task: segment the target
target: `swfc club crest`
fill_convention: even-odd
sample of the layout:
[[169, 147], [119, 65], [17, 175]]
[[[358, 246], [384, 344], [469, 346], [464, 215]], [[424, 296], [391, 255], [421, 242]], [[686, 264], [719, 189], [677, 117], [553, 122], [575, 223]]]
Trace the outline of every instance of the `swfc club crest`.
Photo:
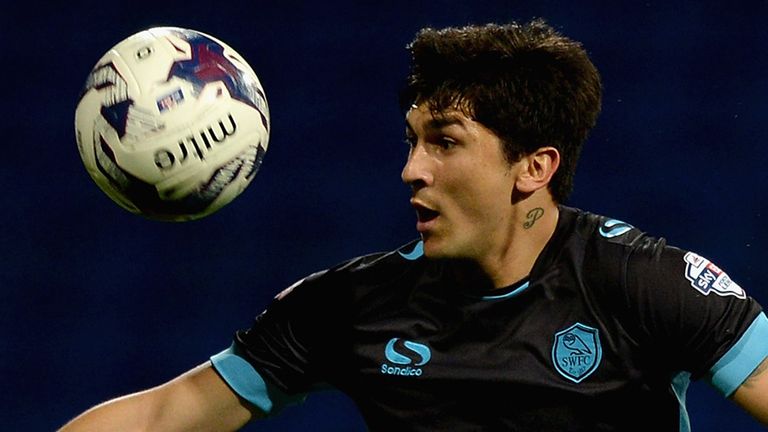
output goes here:
[[725, 272], [708, 260], [692, 252], [687, 252], [684, 257], [686, 265], [685, 272], [685, 276], [692, 286], [703, 294], [708, 295], [713, 292], [718, 295], [723, 296], [731, 295], [742, 299], [746, 299], [746, 293], [737, 283], [733, 282]]
[[580, 383], [597, 369], [602, 357], [602, 349], [599, 338], [598, 330], [580, 323], [577, 323], [555, 334], [555, 339], [552, 351], [552, 360], [557, 371], [564, 377], [576, 383]]

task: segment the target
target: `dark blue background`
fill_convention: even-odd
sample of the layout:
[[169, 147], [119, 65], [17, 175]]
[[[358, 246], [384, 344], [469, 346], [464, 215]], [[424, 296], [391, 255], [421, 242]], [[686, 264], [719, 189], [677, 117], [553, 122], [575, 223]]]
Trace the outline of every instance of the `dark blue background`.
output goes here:
[[[248, 324], [278, 290], [304, 275], [357, 254], [397, 247], [415, 236], [414, 218], [398, 175], [407, 151], [395, 95], [408, 66], [404, 47], [418, 28], [541, 17], [585, 45], [604, 77], [604, 112], [584, 151], [571, 204], [624, 220], [714, 260], [763, 304], [768, 304], [768, 293], [763, 272], [766, 268], [766, 103], [768, 99], [767, 2], [629, 2], [517, 1], [265, 2], [199, 2], [22, 2], [0, 15], [0, 90], [2, 215], [0, 281], [0, 431], [50, 431], [96, 402], [165, 382], [229, 345], [232, 332]], [[239, 51], [257, 71], [266, 90], [272, 112], [273, 134], [261, 171], [244, 195], [215, 215], [197, 222], [172, 224], [149, 221], [120, 210], [94, 184], [83, 169], [74, 141], [73, 118], [77, 95], [92, 65], [107, 49], [130, 34], [158, 24], [187, 27], [213, 34]], [[350, 402], [338, 393], [325, 393], [251, 430], [362, 431], [363, 427]], [[688, 396], [694, 431], [759, 430], [748, 417], [701, 382], [694, 384]]]

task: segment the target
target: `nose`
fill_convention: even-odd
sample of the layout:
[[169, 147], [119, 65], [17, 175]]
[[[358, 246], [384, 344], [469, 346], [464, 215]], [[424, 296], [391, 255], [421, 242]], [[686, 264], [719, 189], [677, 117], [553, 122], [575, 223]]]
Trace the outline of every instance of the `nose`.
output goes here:
[[414, 190], [431, 184], [433, 180], [433, 176], [429, 167], [428, 156], [423, 146], [417, 144], [411, 148], [405, 165], [401, 173], [401, 178], [404, 183], [412, 187]]

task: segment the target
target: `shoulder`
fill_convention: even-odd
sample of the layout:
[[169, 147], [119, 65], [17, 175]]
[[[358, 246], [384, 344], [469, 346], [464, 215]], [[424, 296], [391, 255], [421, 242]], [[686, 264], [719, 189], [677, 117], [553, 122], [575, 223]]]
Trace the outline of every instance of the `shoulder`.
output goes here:
[[563, 247], [570, 251], [571, 259], [577, 261], [584, 282], [594, 291], [604, 294], [612, 294], [622, 296], [627, 280], [627, 275], [631, 268], [639, 265], [655, 267], [660, 270], [662, 262], [679, 259], [682, 263], [682, 251], [669, 246], [664, 238], [650, 235], [630, 222], [614, 217], [601, 215], [573, 208], [564, 207], [560, 209], [564, 219], [563, 224], [564, 236]]
[[647, 236], [646, 233], [632, 224], [616, 218], [602, 215], [571, 207], [561, 206], [560, 211], [563, 222], [562, 226], [567, 227], [575, 235], [588, 242], [592, 242], [597, 244], [622, 246], [629, 247], [638, 246], [638, 241], [649, 240], [656, 240]]
[[579, 211], [580, 218], [579, 231], [584, 238], [585, 252], [585, 267], [591, 270], [588, 274], [597, 277], [608, 275], [625, 288], [629, 284], [635, 285], [644, 281], [651, 286], [667, 286], [680, 280], [691, 285], [702, 269], [708, 269], [714, 272], [721, 272], [714, 264], [693, 252], [674, 245], [670, 245], [664, 237], [652, 235], [624, 221], [610, 217]]
[[566, 237], [565, 245], [578, 249], [583, 253], [586, 265], [587, 260], [600, 262], [602, 266], [612, 263], [619, 265], [625, 262], [631, 255], [638, 254], [651, 257], [657, 255], [667, 247], [666, 240], [662, 237], [655, 237], [638, 228], [631, 223], [612, 217], [597, 214], [574, 208], [561, 206], [561, 216], [563, 221], [559, 229], [566, 232], [561, 236]]
[[[405, 275], [416, 272], [426, 264], [421, 241], [413, 240], [396, 249], [388, 251], [380, 251], [359, 256], [340, 262], [326, 269], [311, 274], [301, 279], [277, 295], [275, 299], [280, 300], [297, 291], [305, 293], [318, 293], [318, 295], [326, 295], [335, 292], [364, 289], [368, 287], [390, 284], [393, 280], [402, 279]], [[293, 297], [298, 297], [294, 293]]]
[[328, 272], [336, 274], [358, 274], [367, 272], [374, 273], [379, 273], [388, 270], [403, 269], [408, 268], [418, 261], [423, 261], [423, 243], [419, 240], [413, 240], [394, 250], [367, 254], [345, 261], [329, 269]]

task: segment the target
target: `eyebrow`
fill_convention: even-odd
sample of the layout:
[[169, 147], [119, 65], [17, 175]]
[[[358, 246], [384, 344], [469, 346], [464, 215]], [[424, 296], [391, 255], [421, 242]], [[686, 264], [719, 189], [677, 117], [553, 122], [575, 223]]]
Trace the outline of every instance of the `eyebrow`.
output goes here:
[[[459, 115], [455, 114], [442, 114], [437, 117], [432, 118], [425, 124], [425, 129], [433, 131], [441, 129], [449, 126], [456, 125], [460, 126], [462, 129], [466, 129], [463, 121]], [[413, 128], [408, 120], [406, 118], [406, 127], [408, 131], [413, 132]]]

